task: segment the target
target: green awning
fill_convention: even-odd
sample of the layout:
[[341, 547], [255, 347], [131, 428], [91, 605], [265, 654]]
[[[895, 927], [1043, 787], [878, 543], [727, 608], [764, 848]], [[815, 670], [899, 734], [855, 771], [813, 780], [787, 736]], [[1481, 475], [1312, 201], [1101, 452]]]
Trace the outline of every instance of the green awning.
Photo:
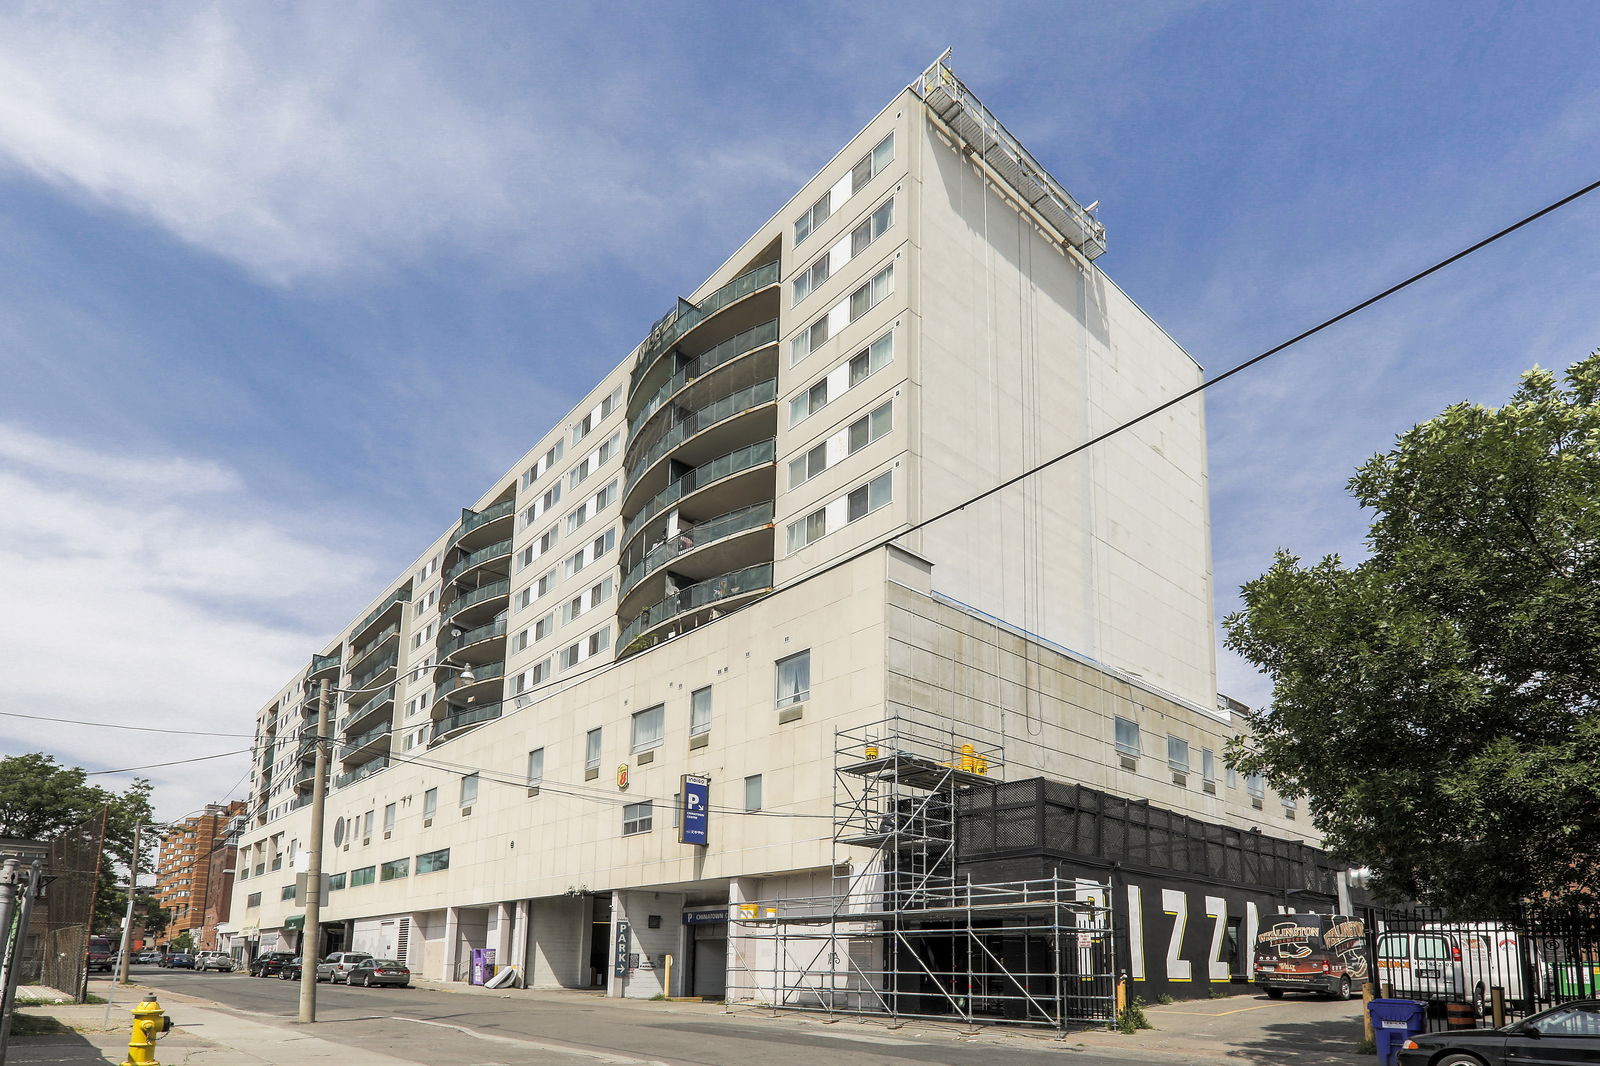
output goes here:
[[304, 915], [294, 915], [285, 919], [282, 928], [286, 930], [292, 930], [303, 929], [305, 923], [305, 919]]

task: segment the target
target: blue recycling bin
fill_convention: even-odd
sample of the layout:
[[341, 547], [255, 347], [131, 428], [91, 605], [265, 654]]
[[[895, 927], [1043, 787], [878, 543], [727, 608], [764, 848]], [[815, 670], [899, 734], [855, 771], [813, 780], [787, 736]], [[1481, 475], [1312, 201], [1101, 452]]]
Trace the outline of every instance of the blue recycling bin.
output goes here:
[[1425, 1031], [1426, 1002], [1406, 999], [1375, 998], [1367, 1004], [1374, 1031], [1377, 1054], [1380, 1066], [1395, 1066], [1397, 1053], [1408, 1039]]

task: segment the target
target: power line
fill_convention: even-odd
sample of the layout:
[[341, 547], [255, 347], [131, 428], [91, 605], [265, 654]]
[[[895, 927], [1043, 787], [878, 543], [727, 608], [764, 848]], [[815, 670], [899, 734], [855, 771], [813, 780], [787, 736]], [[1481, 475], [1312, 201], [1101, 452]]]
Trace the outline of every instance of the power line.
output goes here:
[[1, 716], [56, 723], [86, 726], [97, 728], [119, 729], [192, 736], [210, 736], [244, 738], [253, 738], [254, 734], [231, 732], [216, 732], [143, 726], [115, 723], [25, 714], [18, 712], [0, 711]]
[[91, 771], [86, 772], [86, 776], [113, 774], [212, 760], [242, 754], [253, 753], [254, 746], [243, 749], [204, 756], [109, 770]]

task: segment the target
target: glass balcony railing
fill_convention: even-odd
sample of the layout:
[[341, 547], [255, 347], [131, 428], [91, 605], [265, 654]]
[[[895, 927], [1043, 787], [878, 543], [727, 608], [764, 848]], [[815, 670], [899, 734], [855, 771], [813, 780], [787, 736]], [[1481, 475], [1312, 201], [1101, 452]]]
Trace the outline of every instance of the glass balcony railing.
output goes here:
[[632, 375], [632, 387], [636, 388], [655, 361], [685, 334], [715, 312], [760, 289], [778, 283], [780, 262], [774, 261], [744, 274], [709, 295], [697, 305], [684, 301], [655, 324], [641, 351], [640, 361]]
[[500, 618], [489, 624], [467, 631], [439, 646], [438, 653], [440, 658], [447, 657], [461, 648], [495, 637], [504, 635], [506, 628], [506, 619]]
[[357, 736], [340, 742], [341, 755], [345, 756], [361, 748], [392, 731], [392, 724], [388, 722], [383, 722]]
[[339, 667], [341, 660], [341, 652], [336, 652], [327, 656], [313, 656], [307, 675], [309, 677], [326, 670]]
[[493, 505], [480, 512], [464, 511], [460, 525], [448, 542], [451, 547], [473, 530], [493, 521], [511, 514], [515, 509], [515, 499], [512, 498]]
[[395, 685], [389, 685], [359, 706], [349, 711], [343, 718], [338, 721], [337, 728], [338, 732], [342, 733], [347, 731], [350, 725], [358, 721], [365, 719], [384, 705], [393, 701], [395, 693]]
[[445, 608], [445, 616], [449, 617], [471, 606], [497, 597], [509, 595], [509, 580], [499, 580], [464, 594]]
[[510, 555], [512, 542], [508, 539], [477, 550], [463, 557], [445, 571], [444, 580], [448, 582], [464, 571], [483, 562], [497, 557]]
[[624, 578], [621, 585], [621, 595], [625, 595], [644, 578], [683, 554], [730, 536], [773, 523], [774, 504], [766, 502], [739, 509], [696, 524], [651, 549], [645, 556]]
[[698, 378], [726, 362], [764, 346], [775, 343], [778, 335], [778, 320], [771, 320], [730, 338], [697, 356], [658, 389], [649, 400], [629, 422], [630, 436], [679, 390], [690, 381]]
[[756, 407], [773, 402], [776, 396], [776, 379], [767, 379], [718, 400], [689, 414], [675, 424], [640, 457], [629, 471], [627, 482], [628, 489], [658, 460], [687, 438], [704, 429]]
[[352, 631], [352, 637], [357, 637], [391, 607], [397, 603], [409, 602], [411, 597], [411, 591], [408, 586], [395, 592], [360, 622]]
[[390, 766], [388, 756], [381, 756], [359, 766], [353, 770], [337, 776], [334, 781], [334, 788], [341, 788], [355, 783]]
[[473, 676], [471, 681], [462, 681], [462, 673], [456, 673], [441, 681], [435, 689], [435, 698], [462, 687], [504, 677], [504, 661], [492, 663], [472, 666], [471, 671]]
[[[299, 809], [309, 805], [313, 800], [313, 795], [308, 793], [298, 796], [290, 803], [289, 808], [291, 811]], [[263, 864], [258, 864], [256, 871], [257, 874], [264, 874]]]
[[397, 651], [392, 651], [387, 655], [383, 656], [378, 662], [372, 664], [360, 674], [352, 677], [351, 682], [351, 689], [362, 689], [387, 670], [395, 667], [397, 663]]
[[625, 653], [634, 639], [646, 630], [716, 601], [772, 588], [772, 564], [763, 563], [688, 586], [648, 607], [621, 631], [616, 646]]
[[352, 655], [351, 670], [359, 669], [367, 656], [380, 647], [384, 642], [399, 634], [399, 624], [397, 623], [388, 627], [380, 634], [368, 642], [358, 651]]
[[497, 703], [463, 710], [447, 715], [434, 723], [432, 735], [435, 740], [446, 734], [473, 724], [499, 718], [503, 712], [503, 704]]
[[769, 438], [725, 454], [692, 469], [674, 481], [642, 507], [633, 517], [625, 522], [622, 540], [624, 544], [640, 529], [685, 495], [701, 487], [742, 471], [773, 462], [775, 458], [775, 439]]

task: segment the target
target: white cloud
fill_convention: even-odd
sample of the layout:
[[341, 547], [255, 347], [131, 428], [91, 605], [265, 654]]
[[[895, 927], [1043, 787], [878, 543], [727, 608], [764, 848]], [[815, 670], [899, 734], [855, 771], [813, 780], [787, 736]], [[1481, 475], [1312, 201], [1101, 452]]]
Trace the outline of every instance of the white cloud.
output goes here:
[[[0, 425], [0, 570], [6, 609], [0, 612], [0, 646], [6, 649], [5, 687], [0, 692], [0, 709], [22, 714], [232, 733], [250, 733], [256, 709], [304, 664], [309, 651], [327, 637], [314, 629], [329, 602], [348, 602], [375, 581], [369, 565], [310, 537], [285, 520], [232, 517], [254, 509], [234, 472], [210, 461], [99, 453]], [[142, 765], [248, 747], [248, 738], [182, 736], [93, 729], [0, 717], [4, 751], [45, 750], [66, 763], [101, 769]], [[148, 771], [165, 817], [223, 797], [245, 772], [244, 756]]]
[[556, 109], [525, 100], [474, 99], [459, 70], [453, 82], [431, 66], [424, 20], [388, 17], [387, 8], [364, 5], [60, 5], [13, 7], [0, 21], [0, 165], [132, 214], [275, 283], [417, 260], [425, 251], [469, 247], [488, 241], [536, 254], [552, 233], [569, 233], [590, 203], [626, 192], [609, 164], [619, 153], [595, 130], [555, 124]]

